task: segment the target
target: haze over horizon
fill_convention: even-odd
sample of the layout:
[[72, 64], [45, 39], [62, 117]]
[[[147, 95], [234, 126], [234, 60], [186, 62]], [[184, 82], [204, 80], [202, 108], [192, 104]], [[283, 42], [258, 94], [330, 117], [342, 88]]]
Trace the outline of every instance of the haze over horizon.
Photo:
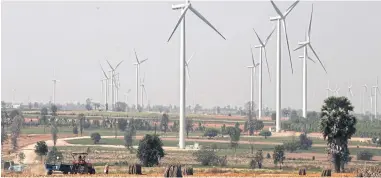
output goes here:
[[[124, 101], [124, 93], [131, 88], [128, 105], [135, 104], [135, 72], [133, 50], [135, 48], [140, 59], [150, 59], [141, 66], [141, 76], [145, 75], [145, 85], [150, 104], [166, 104], [179, 105], [179, 31], [176, 31], [170, 42], [166, 42], [181, 13], [171, 9], [171, 5], [180, 2], [117, 2], [111, 3], [91, 2], [69, 2], [65, 3], [53, 2], [11, 2], [7, 1], [2, 3], [2, 73], [1, 100], [12, 101], [12, 90], [16, 89], [15, 102], [28, 102], [28, 96], [32, 102], [49, 101], [53, 90], [53, 69], [58, 80], [56, 94], [56, 103], [61, 103], [77, 101], [84, 103], [87, 97], [97, 101], [101, 100], [101, 85], [100, 81], [103, 77], [98, 61], [102, 63], [103, 68], [109, 70], [105, 58], [114, 65], [124, 59], [119, 69], [121, 86], [119, 100]], [[239, 2], [206, 2], [192, 1], [192, 5], [210, 21], [228, 40], [223, 40], [211, 29], [193, 14], [189, 13], [186, 17], [187, 59], [196, 51], [190, 66], [191, 84], [187, 86], [187, 105], [199, 104], [205, 107], [236, 105], [241, 106], [250, 100], [250, 70], [245, 67], [251, 64], [250, 46], [259, 44], [253, 31], [254, 27], [262, 39], [269, 34], [275, 24], [268, 19], [276, 14], [269, 1]], [[340, 95], [347, 95], [347, 83], [352, 82], [354, 96], [351, 100], [357, 113], [361, 110], [360, 94], [363, 90], [361, 86], [366, 84], [370, 87], [375, 85], [377, 75], [381, 86], [381, 70], [377, 70], [381, 65], [381, 53], [379, 52], [381, 44], [381, 21], [376, 19], [381, 2], [334, 2], [316, 1], [314, 5], [314, 12], [312, 26], [311, 42], [328, 71], [327, 75], [319, 64], [308, 61], [308, 110], [319, 110], [325, 98], [328, 79], [331, 88], [340, 87]], [[303, 51], [292, 51], [294, 74], [291, 73], [286, 44], [283, 40], [282, 45], [282, 108], [291, 107], [295, 109], [302, 109], [302, 63], [298, 58]], [[304, 41], [311, 10], [312, 1], [301, 1], [286, 19], [291, 51], [296, 48], [298, 41]], [[276, 33], [274, 33], [267, 47], [267, 54], [271, 75], [270, 83], [266, 65], [263, 66], [263, 105], [275, 109], [276, 53]], [[277, 1], [280, 10], [284, 11], [292, 2]], [[259, 49], [254, 49], [255, 60], [259, 59]], [[255, 90], [255, 102], [258, 102], [257, 84]], [[369, 98], [367, 97], [365, 108], [369, 110]]]

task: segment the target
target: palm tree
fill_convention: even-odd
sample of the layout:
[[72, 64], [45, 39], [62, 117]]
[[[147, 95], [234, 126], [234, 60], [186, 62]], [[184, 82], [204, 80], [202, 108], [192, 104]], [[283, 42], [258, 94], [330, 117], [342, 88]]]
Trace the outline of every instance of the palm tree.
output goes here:
[[330, 97], [325, 100], [323, 105], [321, 109], [321, 113], [320, 130], [324, 138], [327, 142], [328, 149], [334, 163], [336, 173], [344, 169], [344, 164], [347, 163], [349, 158], [348, 141], [351, 137], [356, 131], [355, 126], [357, 122], [356, 118], [352, 114], [354, 108], [349, 100], [345, 97]]

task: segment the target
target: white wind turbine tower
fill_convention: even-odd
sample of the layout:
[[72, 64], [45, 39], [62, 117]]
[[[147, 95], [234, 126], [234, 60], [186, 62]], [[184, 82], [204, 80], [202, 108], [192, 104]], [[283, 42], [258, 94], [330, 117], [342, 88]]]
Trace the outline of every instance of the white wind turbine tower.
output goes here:
[[265, 41], [263, 42], [260, 38], [255, 29], [253, 29], [257, 37], [260, 44], [260, 45], [255, 46], [255, 48], [259, 48], [259, 53], [260, 57], [259, 62], [259, 84], [258, 89], [259, 93], [258, 104], [258, 118], [261, 119], [262, 113], [262, 84], [263, 84], [262, 80], [262, 76], [263, 72], [262, 71], [263, 61], [262, 56], [263, 52], [265, 53], [265, 57], [270, 81], [271, 81], [271, 78], [269, 68], [266, 51], [266, 46], [268, 42], [268, 41], [275, 30], [275, 27], [267, 37]]
[[138, 111], [139, 107], [139, 81], [140, 69], [140, 65], [144, 62], [148, 60], [148, 58], [145, 59], [140, 61], [139, 60], [136, 52], [134, 48], [135, 59], [136, 57], [136, 63], [133, 64], [136, 66], [136, 108]]
[[53, 71], [54, 75], [53, 73], [54, 77], [53, 81], [52, 79], [53, 83], [53, 104], [55, 104], [56, 96], [56, 83], [59, 82], [60, 82], [60, 81], [56, 79], [55, 75], [55, 71]]
[[353, 97], [352, 86], [352, 82], [349, 86], [348, 84], [347, 98], [352, 97]]
[[144, 101], [143, 103], [144, 99], [144, 93], [146, 96], [146, 101], [147, 99], [147, 95], [146, 93], [144, 81], [145, 81], [145, 74], [144, 74], [142, 79], [141, 80], [140, 84], [141, 88], [141, 108], [143, 111], [144, 107]]
[[276, 132], [280, 132], [281, 128], [280, 120], [281, 116], [281, 64], [281, 22], [282, 22], [285, 35], [287, 44], [291, 67], [292, 72], [294, 71], [293, 70], [291, 58], [291, 54], [289, 46], [288, 38], [287, 33], [285, 20], [287, 16], [297, 4], [300, 1], [298, 0], [291, 5], [284, 13], [281, 12], [272, 0], [271, 1], [271, 3], [278, 15], [278, 16], [274, 17], [270, 17], [270, 21], [277, 21], [277, 72], [276, 93]]
[[116, 76], [115, 72], [116, 70], [120, 65], [123, 61], [123, 60], [117, 64], [115, 68], [113, 67], [112, 66], [109, 62], [110, 61], [106, 60], [108, 64], [111, 69], [111, 95], [112, 95], [111, 100], [112, 106], [111, 110], [113, 111], [115, 107], [115, 84], [116, 86], [115, 80], [115, 76]]
[[365, 110], [364, 103], [365, 105], [364, 98], [365, 100], [365, 95], [367, 92], [368, 88], [366, 84], [362, 86], [364, 89], [364, 93], [363, 91], [361, 97], [362, 107], [362, 111], [365, 116]]
[[114, 82], [115, 86], [115, 100], [114, 98], [115, 105], [118, 101], [119, 103], [119, 95], [120, 83], [119, 76], [120, 76], [118, 72], [116, 75], [115, 73], [115, 79], [114, 77], [115, 83]]
[[377, 100], [378, 102], [377, 98], [377, 94], [379, 93], [380, 95], [381, 93], [378, 86], [378, 78], [377, 76], [377, 81], [375, 86], [371, 87], [374, 89], [374, 118], [377, 119]]
[[224, 39], [226, 40], [224, 36], [209, 22], [195, 9], [194, 9], [189, 0], [186, 0], [184, 4], [172, 5], [172, 9], [175, 10], [181, 10], [181, 15], [179, 19], [168, 40], [168, 43], [179, 25], [181, 22], [180, 37], [180, 112], [179, 117], [180, 115], [179, 143], [179, 147], [182, 149], [186, 148], [185, 147], [185, 117], [186, 103], [185, 96], [186, 90], [185, 85], [186, 87], [185, 76], [185, 62], [186, 64], [185, 57], [186, 59], [185, 46], [185, 16], [187, 11], [189, 10], [191, 11], [202, 20], [216, 32]]
[[308, 46], [318, 60], [325, 71], [326, 72], [327, 72], [323, 64], [319, 58], [317, 54], [313, 48], [310, 41], [311, 37], [312, 15], [313, 17], [313, 4], [312, 7], [309, 25], [307, 34], [306, 35], [306, 41], [301, 42], [297, 43], [300, 45], [293, 51], [303, 48], [304, 53], [303, 58], [303, 117], [306, 118], [307, 118], [307, 59], [308, 57], [311, 61], [311, 58], [309, 58], [307, 53], [308, 51]]
[[255, 63], [253, 52], [251, 47], [251, 52], [252, 64], [251, 66], [247, 66], [247, 68], [249, 68], [251, 72], [250, 77], [250, 87], [251, 85], [250, 94], [251, 94], [250, 99], [250, 109], [252, 113], [254, 109], [254, 86], [255, 80], [256, 68], [261, 64], [259, 63]]
[[106, 109], [106, 105], [108, 105], [108, 101], [109, 87], [109, 82], [110, 78], [108, 77], [106, 73], [103, 69], [103, 68], [99, 62], [102, 71], [105, 77], [103, 80], [105, 81], [104, 90], [104, 104]]

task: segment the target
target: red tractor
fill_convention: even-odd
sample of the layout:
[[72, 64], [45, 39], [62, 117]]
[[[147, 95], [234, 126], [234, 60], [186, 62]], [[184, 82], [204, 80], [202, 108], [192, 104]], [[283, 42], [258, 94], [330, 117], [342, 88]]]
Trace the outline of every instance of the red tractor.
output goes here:
[[79, 173], [80, 174], [95, 174], [95, 170], [91, 163], [87, 160], [86, 159], [87, 155], [88, 157], [88, 153], [84, 152], [74, 152], [72, 153], [73, 161], [72, 170], [71, 172], [75, 174]]

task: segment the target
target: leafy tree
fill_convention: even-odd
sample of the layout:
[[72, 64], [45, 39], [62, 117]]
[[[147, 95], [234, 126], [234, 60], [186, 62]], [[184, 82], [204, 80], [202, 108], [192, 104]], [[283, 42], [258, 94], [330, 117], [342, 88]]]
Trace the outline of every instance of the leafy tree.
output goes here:
[[277, 145], [277, 147], [276, 145], [274, 149], [273, 156], [274, 164], [277, 165], [279, 164], [280, 167], [279, 167], [281, 170], [281, 164], [282, 166], [284, 159], [285, 161], [285, 155], [284, 151], [285, 149], [283, 145]]
[[23, 162], [25, 158], [25, 154], [22, 152], [21, 151], [18, 155], [19, 163], [23, 164]]
[[51, 108], [52, 116], [57, 116], [57, 112], [58, 110], [57, 106], [53, 104], [52, 106], [51, 104]]
[[162, 116], [160, 123], [161, 130], [165, 132], [163, 133], [166, 133], [168, 129], [168, 126], [169, 118], [168, 114], [164, 113]]
[[259, 133], [260, 136], [264, 136], [265, 138], [266, 140], [267, 138], [267, 137], [272, 135], [273, 134], [269, 131], [263, 130]]
[[152, 135], [146, 134], [143, 139], [139, 141], [139, 146], [137, 152], [137, 156], [141, 163], [145, 166], [151, 167], [158, 164], [159, 163], [159, 159], [163, 158], [165, 154], [163, 148], [162, 149], [163, 144], [160, 138], [156, 135]]
[[117, 123], [117, 126], [120, 131], [125, 131], [126, 127], [127, 127], [128, 123], [126, 119], [119, 119]]
[[8, 136], [4, 129], [1, 129], [1, 144], [3, 147], [3, 143], [8, 140]]
[[206, 136], [210, 138], [217, 136], [219, 134], [219, 130], [215, 128], [206, 128], [205, 133], [204, 131], [204, 136]]
[[58, 130], [57, 125], [55, 121], [53, 121], [52, 123], [51, 130], [52, 139], [55, 147], [58, 137], [57, 133], [58, 135]]
[[47, 155], [48, 151], [48, 147], [45, 141], [40, 141], [36, 143], [34, 152], [39, 156], [40, 156], [40, 157], [42, 161], [42, 157], [46, 155]]
[[78, 134], [78, 128], [79, 127], [75, 126], [73, 128], [73, 134], [79, 135]]
[[101, 139], [101, 135], [97, 132], [91, 134], [91, 139], [93, 140], [94, 144], [100, 143], [99, 142]]
[[193, 131], [193, 120], [188, 118], [186, 121], [186, 131], [187, 137], [188, 139], [189, 132], [192, 131]]
[[231, 147], [235, 149], [235, 151], [238, 145], [238, 143], [240, 139], [240, 134], [241, 130], [239, 128], [235, 127], [227, 127], [227, 130], [230, 137], [230, 141]]
[[83, 113], [80, 113], [78, 116], [79, 124], [79, 126], [81, 137], [83, 133], [83, 129], [84, 119], [85, 117]]
[[12, 122], [11, 129], [11, 140], [12, 150], [15, 151], [18, 149], [18, 144], [17, 139], [19, 136], [21, 132], [21, 129], [24, 119], [21, 115], [16, 115], [18, 116], [15, 116]]
[[262, 150], [258, 150], [255, 155], [254, 159], [257, 163], [259, 169], [263, 168], [262, 167], [262, 165], [263, 159], [264, 159]]
[[92, 110], [93, 109], [91, 104], [92, 102], [90, 98], [87, 98], [86, 101], [86, 106], [85, 106], [88, 111]]
[[271, 115], [271, 119], [275, 121], [276, 119], [276, 113], [272, 113]]
[[131, 123], [125, 131], [124, 137], [125, 145], [128, 149], [129, 148], [133, 146], [133, 138], [136, 134], [135, 126], [133, 125]]
[[226, 134], [226, 125], [224, 123], [222, 127], [221, 125], [221, 132], [222, 134]]
[[320, 130], [324, 138], [327, 142], [328, 149], [334, 163], [336, 172], [341, 172], [344, 168], [344, 164], [348, 162], [349, 154], [348, 141], [351, 137], [356, 131], [355, 126], [358, 120], [351, 114], [354, 108], [349, 100], [345, 97], [330, 97], [325, 100], [321, 110], [321, 115]]
[[115, 106], [115, 111], [120, 112], [125, 112], [127, 107], [127, 104], [124, 102], [117, 102]]
[[47, 117], [48, 113], [48, 109], [45, 107], [43, 107], [40, 112], [40, 117], [39, 121], [41, 125], [42, 123], [44, 126], [44, 133], [46, 133], [46, 126], [48, 123]]
[[173, 132], [178, 132], [179, 130], [179, 121], [174, 121], [171, 129]]
[[270, 153], [267, 153], [266, 158], [268, 159], [272, 158], [271, 157]]
[[286, 151], [288, 151], [292, 153], [292, 152], [296, 151], [299, 147], [299, 146], [298, 142], [292, 141], [286, 141], [288, 142], [284, 142], [283, 145]]
[[313, 140], [312, 142], [312, 140], [308, 138], [306, 134], [301, 134], [299, 137], [299, 148], [305, 150], [307, 150], [312, 147]]

